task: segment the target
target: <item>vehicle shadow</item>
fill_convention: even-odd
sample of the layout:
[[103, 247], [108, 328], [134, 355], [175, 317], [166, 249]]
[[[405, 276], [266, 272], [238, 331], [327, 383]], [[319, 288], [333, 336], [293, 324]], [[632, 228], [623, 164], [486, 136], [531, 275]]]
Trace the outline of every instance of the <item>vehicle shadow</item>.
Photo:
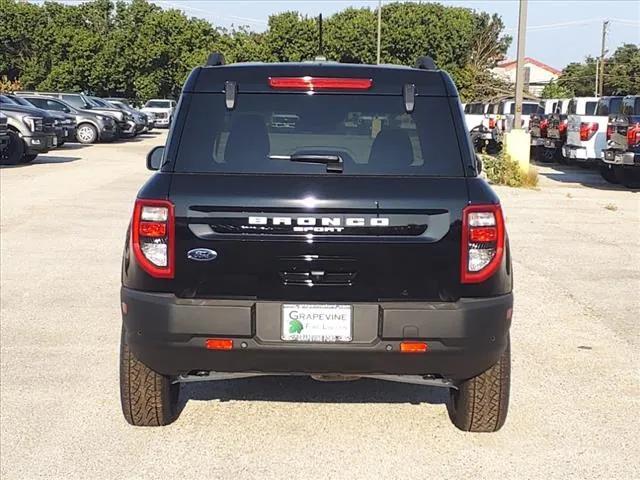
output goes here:
[[633, 191], [621, 185], [607, 182], [599, 173], [598, 167], [592, 165], [588, 168], [584, 168], [574, 165], [565, 165], [557, 163], [548, 163], [532, 162], [537, 168], [539, 176], [555, 182], [579, 184], [588, 187], [605, 190], [624, 191]]
[[178, 409], [180, 413], [189, 401], [207, 401], [211, 400], [228, 401], [255, 401], [305, 403], [340, 403], [351, 404], [355, 403], [422, 404], [446, 404], [449, 394], [447, 388], [407, 384], [369, 379], [363, 379], [354, 381], [328, 382], [317, 381], [305, 376], [266, 376], [242, 379], [196, 382], [182, 384]]
[[39, 155], [33, 162], [17, 164], [18, 165], [0, 165], [0, 169], [22, 168], [29, 167], [40, 164], [58, 164], [74, 162], [74, 161], [81, 160], [81, 157], [55, 156], [43, 155]]
[[57, 150], [74, 150], [88, 148], [90, 148], [94, 145], [90, 144], [85, 144], [74, 142], [65, 142], [64, 145], [60, 146]]

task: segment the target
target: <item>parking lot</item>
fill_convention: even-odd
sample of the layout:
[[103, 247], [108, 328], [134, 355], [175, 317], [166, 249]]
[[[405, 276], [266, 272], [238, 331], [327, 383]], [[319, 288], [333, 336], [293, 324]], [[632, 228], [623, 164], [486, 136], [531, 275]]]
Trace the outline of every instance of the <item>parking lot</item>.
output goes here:
[[39, 157], [33, 164], [0, 169], [1, 213], [1, 429], [1, 478], [192, 478], [398, 478], [639, 478], [638, 410], [640, 402], [640, 326], [640, 193], [609, 185], [595, 171], [563, 166], [540, 167], [540, 187], [534, 190], [497, 188], [505, 209], [514, 262], [516, 303], [512, 331], [513, 376], [510, 411], [505, 427], [496, 434], [463, 434], [448, 422], [443, 390], [364, 380], [346, 383], [321, 383], [298, 378], [265, 378], [184, 386], [182, 393], [183, 412], [172, 426], [150, 429], [129, 427], [120, 413], [118, 378], [120, 257], [136, 191], [148, 175], [143, 158], [152, 146], [164, 143], [165, 133], [154, 132], [124, 143], [66, 147]]

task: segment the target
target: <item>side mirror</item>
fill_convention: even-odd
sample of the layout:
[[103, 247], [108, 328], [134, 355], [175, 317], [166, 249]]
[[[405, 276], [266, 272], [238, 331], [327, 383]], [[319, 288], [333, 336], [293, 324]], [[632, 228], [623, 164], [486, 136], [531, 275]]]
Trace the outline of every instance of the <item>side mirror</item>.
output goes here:
[[483, 166], [482, 160], [480, 156], [476, 154], [476, 170], [478, 175], [482, 174]]
[[148, 169], [154, 171], [159, 170], [163, 162], [165, 146], [156, 146], [147, 154], [146, 163]]

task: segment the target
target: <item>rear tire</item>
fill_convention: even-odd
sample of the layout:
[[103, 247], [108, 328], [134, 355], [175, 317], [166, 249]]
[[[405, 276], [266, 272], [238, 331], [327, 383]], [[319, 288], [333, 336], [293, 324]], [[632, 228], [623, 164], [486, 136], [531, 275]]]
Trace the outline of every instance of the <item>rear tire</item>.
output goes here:
[[603, 179], [610, 183], [615, 184], [619, 183], [616, 173], [616, 168], [612, 166], [606, 164], [600, 166], [600, 173]]
[[123, 326], [121, 338], [120, 367], [120, 390], [122, 411], [128, 423], [135, 426], [163, 426], [171, 423], [177, 418], [177, 406], [179, 395], [179, 384], [173, 383], [171, 377], [160, 374], [152, 370], [135, 357], [127, 345], [125, 332]]
[[20, 163], [25, 164], [33, 162], [38, 156], [38, 154], [32, 154], [30, 155], [24, 155]]
[[98, 139], [98, 133], [96, 128], [92, 125], [88, 123], [83, 123], [78, 126], [76, 132], [76, 137], [79, 143], [84, 144], [91, 144], [95, 143]]
[[542, 162], [547, 163], [553, 163], [557, 158], [557, 149], [548, 148], [544, 148], [542, 154]]
[[449, 416], [453, 424], [461, 430], [471, 432], [496, 432], [504, 425], [508, 411], [511, 361], [510, 356], [510, 341], [508, 340], [507, 347], [497, 363], [486, 371], [477, 376], [460, 383], [458, 390], [452, 389], [450, 399], [447, 405]]
[[627, 188], [632, 189], [640, 189], [640, 168], [636, 167], [628, 167], [620, 166], [615, 170], [618, 181]]
[[10, 130], [8, 131], [9, 139], [8, 145], [0, 153], [0, 164], [5, 165], [18, 165], [22, 160], [26, 149], [23, 139], [15, 132]]

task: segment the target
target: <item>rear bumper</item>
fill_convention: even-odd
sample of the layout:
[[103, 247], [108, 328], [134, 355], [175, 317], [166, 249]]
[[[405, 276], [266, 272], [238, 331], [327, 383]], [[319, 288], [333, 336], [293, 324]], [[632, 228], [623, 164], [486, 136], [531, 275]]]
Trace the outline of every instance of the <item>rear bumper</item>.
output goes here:
[[596, 155], [586, 147], [585, 147], [566, 144], [562, 146], [563, 156], [568, 159], [571, 159], [579, 161], [597, 160]]
[[602, 162], [613, 165], [619, 165], [640, 166], [640, 154], [632, 152], [623, 152], [612, 150], [604, 150], [602, 154]]
[[[353, 341], [347, 344], [306, 344], [283, 342], [280, 338], [282, 304], [278, 302], [180, 299], [171, 294], [141, 292], [122, 287], [121, 298], [127, 309], [123, 317], [128, 344], [135, 356], [155, 371], [169, 375], [176, 375], [196, 371], [284, 373], [316, 373], [416, 375], [436, 375], [451, 379], [463, 379], [477, 375], [497, 362], [507, 343], [513, 300], [512, 294], [482, 299], [461, 299], [455, 302], [353, 303]], [[423, 340], [429, 345], [427, 353], [407, 354], [398, 352], [401, 340]], [[212, 351], [204, 348], [206, 338], [233, 338], [233, 349], [229, 351]]]

